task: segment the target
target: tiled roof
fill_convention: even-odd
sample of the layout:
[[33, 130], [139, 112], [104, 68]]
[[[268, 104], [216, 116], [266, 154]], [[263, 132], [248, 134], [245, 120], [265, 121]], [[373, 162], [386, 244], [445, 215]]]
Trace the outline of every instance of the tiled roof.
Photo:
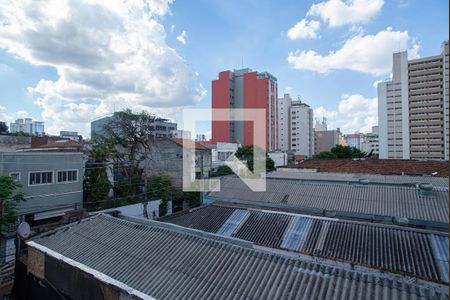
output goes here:
[[[211, 205], [190, 212], [173, 216], [169, 218], [162, 218], [163, 221], [250, 241], [258, 245], [273, 248], [277, 248], [309, 255], [387, 271], [439, 282], [448, 282], [449, 271], [448, 267], [449, 241], [447, 234], [438, 234], [434, 232], [406, 229], [390, 226], [334, 220], [327, 218], [314, 218], [305, 216], [257, 210], [249, 210], [238, 207], [231, 207], [219, 205]], [[246, 216], [237, 221], [230, 217], [230, 209]], [[230, 222], [235, 224], [234, 230], [223, 231], [221, 227], [227, 227]], [[216, 225], [217, 231], [211, 231], [208, 221]], [[198, 218], [202, 218], [202, 223], [196, 222]]]
[[[76, 268], [80, 268], [86, 272], [96, 272], [98, 280], [107, 281], [110, 277], [117, 286], [128, 286], [127, 291], [140, 295], [146, 295], [159, 299], [331, 299], [448, 299], [448, 289], [432, 288], [397, 278], [389, 278], [374, 274], [347, 270], [305, 261], [287, 255], [277, 254], [230, 240], [219, 239], [211, 235], [171, 226], [153, 221], [139, 224], [103, 215], [99, 215], [34, 239], [28, 245]], [[43, 272], [58, 272], [45, 268]]]
[[72, 140], [60, 140], [62, 141], [58, 141], [52, 142], [38, 146], [34, 147], [35, 148], [82, 148], [83, 146], [79, 142]]
[[[207, 148], [202, 145], [199, 142], [189, 141], [195, 145], [195, 149], [198, 150], [208, 150]], [[170, 138], [170, 140], [183, 147], [183, 139], [179, 138]], [[184, 144], [187, 145], [187, 143]]]
[[384, 159], [368, 159], [362, 160], [340, 159], [314, 159], [310, 160], [306, 160], [300, 163], [288, 165], [291, 168], [297, 168], [316, 169], [320, 172], [347, 173], [385, 174], [401, 174], [402, 172], [408, 174], [421, 174], [430, 175], [434, 172], [437, 172], [437, 176], [443, 176], [448, 177], [450, 165], [448, 161], [428, 161], [406, 160]]
[[352, 218], [359, 218], [373, 220], [382, 220], [386, 222], [395, 222], [402, 218], [408, 218], [408, 225], [427, 226], [446, 229], [448, 225], [449, 202], [448, 191], [435, 189], [426, 195], [414, 186], [409, 186], [331, 182], [315, 182], [268, 178], [266, 182], [266, 192], [254, 192], [236, 176], [226, 176], [221, 178], [220, 191], [216, 192], [211, 192], [207, 195], [207, 199], [244, 204], [254, 204], [260, 206], [274, 207], [303, 213]]

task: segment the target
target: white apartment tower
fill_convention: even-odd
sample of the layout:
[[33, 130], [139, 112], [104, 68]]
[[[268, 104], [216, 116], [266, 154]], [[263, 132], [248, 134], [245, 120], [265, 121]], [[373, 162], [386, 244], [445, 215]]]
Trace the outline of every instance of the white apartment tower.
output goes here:
[[382, 82], [378, 84], [379, 141], [380, 158], [389, 159], [420, 159], [449, 160], [449, 122], [448, 57], [449, 53], [448, 42], [444, 42], [441, 55], [411, 60], [407, 60], [407, 52], [394, 53], [393, 60], [393, 77], [391, 81]]
[[287, 151], [290, 150], [290, 109], [292, 100], [289, 94], [284, 94], [284, 98], [278, 98], [278, 148], [283, 151]]
[[289, 94], [285, 94], [283, 98], [278, 98], [278, 145], [280, 150], [285, 151], [291, 151], [296, 155], [302, 155], [310, 158], [314, 153], [314, 139], [313, 116], [313, 110], [306, 104], [300, 100], [294, 101], [291, 98]]
[[300, 101], [292, 101], [290, 112], [290, 134], [291, 132], [290, 150], [294, 152], [295, 155], [303, 155], [308, 157], [312, 157], [314, 153], [314, 138], [313, 115], [313, 110], [306, 104], [299, 100]]

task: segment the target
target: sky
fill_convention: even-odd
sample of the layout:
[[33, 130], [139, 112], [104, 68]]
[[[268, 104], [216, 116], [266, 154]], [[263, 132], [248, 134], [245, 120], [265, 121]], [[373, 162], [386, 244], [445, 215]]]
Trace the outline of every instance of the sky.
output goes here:
[[[449, 37], [448, 0], [326, 0], [322, 1], [216, 0], [58, 0], [51, 1], [5, 0], [0, 2], [0, 121], [10, 122], [17, 118], [29, 117], [45, 122], [47, 133], [58, 134], [60, 130], [78, 131], [88, 138], [92, 120], [126, 108], [136, 111], [144, 110], [180, 122], [183, 108], [209, 108], [211, 104], [211, 81], [217, 78], [219, 72], [247, 67], [260, 72], [268, 71], [278, 79], [279, 97], [288, 92], [295, 99], [299, 98], [313, 108], [315, 118], [327, 117], [329, 128], [339, 127], [344, 133], [370, 132], [372, 126], [377, 125], [377, 82], [389, 79], [391, 75], [392, 53], [406, 50], [410, 59], [440, 54], [441, 43]], [[206, 122], [197, 125], [198, 132], [210, 134], [210, 125]]]

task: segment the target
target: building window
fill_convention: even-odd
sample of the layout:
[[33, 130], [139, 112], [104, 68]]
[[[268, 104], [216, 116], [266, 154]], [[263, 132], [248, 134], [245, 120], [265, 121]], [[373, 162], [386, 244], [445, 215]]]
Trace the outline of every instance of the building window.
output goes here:
[[8, 176], [12, 177], [15, 182], [19, 182], [21, 178], [21, 173], [19, 172], [12, 172], [8, 174], [10, 175]]
[[29, 175], [29, 185], [39, 185], [52, 184], [53, 182], [53, 172], [51, 171], [44, 171], [42, 172], [30, 172]]
[[57, 174], [57, 182], [60, 183], [64, 183], [77, 182], [77, 170], [65, 170], [61, 171], [58, 171]]

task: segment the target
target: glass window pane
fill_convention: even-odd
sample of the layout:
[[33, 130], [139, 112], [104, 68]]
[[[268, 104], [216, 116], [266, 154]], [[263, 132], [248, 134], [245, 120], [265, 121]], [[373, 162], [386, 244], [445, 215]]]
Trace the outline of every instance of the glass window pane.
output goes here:
[[67, 180], [67, 173], [65, 170], [63, 173], [63, 182], [66, 182]]
[[77, 181], [77, 171], [73, 171], [73, 181]]
[[41, 172], [42, 178], [42, 182], [43, 184], [47, 183], [47, 173], [43, 172], [42, 174]]
[[57, 178], [58, 182], [62, 182], [62, 172], [60, 171], [58, 171], [58, 180]]
[[35, 184], [35, 174], [34, 173], [30, 173], [30, 177], [29, 182], [30, 185]]
[[52, 179], [53, 175], [52, 177], [53, 173], [54, 172], [49, 172], [47, 173], [48, 177], [48, 183], [52, 183], [53, 182]]
[[35, 179], [36, 179], [35, 183], [37, 184], [41, 184], [41, 173], [35, 173]]
[[73, 180], [72, 177], [72, 171], [68, 171], [68, 180], [69, 182]]

